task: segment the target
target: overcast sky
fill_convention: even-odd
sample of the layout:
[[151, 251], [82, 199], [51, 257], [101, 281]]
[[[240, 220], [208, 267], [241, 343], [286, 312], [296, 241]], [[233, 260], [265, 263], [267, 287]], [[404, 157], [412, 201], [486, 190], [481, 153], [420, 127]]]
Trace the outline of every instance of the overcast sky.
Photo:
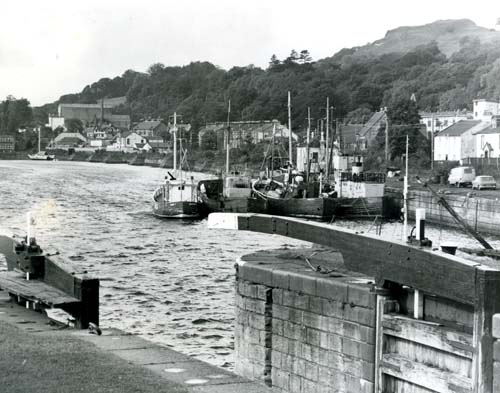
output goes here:
[[160, 62], [166, 65], [184, 65], [194, 61], [209, 61], [225, 69], [252, 64], [265, 68], [272, 54], [283, 60], [292, 50], [308, 49], [314, 60], [330, 56], [342, 48], [363, 45], [383, 37], [387, 30], [402, 26], [422, 25], [440, 19], [453, 19], [468, 18], [481, 26], [493, 28], [500, 13], [500, 0], [450, 1], [426, 0], [415, 1], [393, 0], [300, 0], [255, 0], [249, 1], [227, 0], [159, 0], [121, 1], [87, 0], [80, 2], [51, 0], [37, 1], [15, 0], [2, 3], [0, 11], [0, 101], [9, 95], [28, 98], [34, 106], [57, 100], [63, 94], [79, 92], [87, 85], [103, 77], [115, 77], [130, 69], [143, 72], [153, 63]]

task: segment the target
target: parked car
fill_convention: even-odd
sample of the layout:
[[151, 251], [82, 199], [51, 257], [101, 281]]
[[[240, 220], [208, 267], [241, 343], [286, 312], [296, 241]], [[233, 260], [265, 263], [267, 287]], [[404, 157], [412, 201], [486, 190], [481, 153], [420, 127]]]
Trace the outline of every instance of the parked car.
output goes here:
[[492, 176], [488, 176], [484, 175], [482, 176], [478, 176], [473, 180], [472, 184], [472, 188], [478, 190], [490, 188], [491, 189], [496, 189], [497, 185], [495, 180]]
[[449, 175], [448, 180], [449, 185], [455, 185], [458, 187], [462, 186], [471, 185], [476, 176], [474, 167], [461, 166], [461, 167], [452, 168]]

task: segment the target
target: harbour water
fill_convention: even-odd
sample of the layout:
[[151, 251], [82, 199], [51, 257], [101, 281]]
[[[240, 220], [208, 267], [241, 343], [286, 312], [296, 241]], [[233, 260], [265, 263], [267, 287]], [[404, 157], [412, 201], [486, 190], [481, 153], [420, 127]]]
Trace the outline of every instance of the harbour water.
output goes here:
[[[260, 249], [283, 247], [301, 247], [308, 244], [291, 239], [254, 233], [207, 229], [206, 220], [190, 222], [158, 219], [151, 214], [151, 196], [157, 185], [163, 181], [166, 170], [157, 168], [72, 162], [0, 161], [0, 234], [24, 236], [26, 227], [26, 213], [30, 211], [34, 220], [34, 230], [39, 243], [49, 254], [56, 251], [84, 267], [101, 280], [101, 326], [115, 327], [162, 344], [222, 367], [232, 368], [234, 309], [233, 305], [234, 263], [238, 256]], [[461, 232], [429, 227], [427, 234], [437, 246], [442, 242], [451, 240], [474, 247], [478, 246], [477, 241], [467, 238]], [[375, 233], [375, 227], [369, 222], [359, 223], [337, 220], [336, 224], [356, 230]], [[401, 239], [402, 231], [401, 224], [384, 224], [381, 235], [386, 238]], [[493, 245], [500, 247], [500, 240], [488, 238]]]

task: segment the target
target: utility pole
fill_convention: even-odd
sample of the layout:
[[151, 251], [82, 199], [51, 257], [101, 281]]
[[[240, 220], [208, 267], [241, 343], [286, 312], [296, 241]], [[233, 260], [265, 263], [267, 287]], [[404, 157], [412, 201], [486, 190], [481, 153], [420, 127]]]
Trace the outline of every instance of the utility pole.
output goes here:
[[329, 156], [330, 158], [329, 149], [329, 97], [327, 97], [326, 102], [326, 179], [328, 183], [329, 175], [329, 163], [330, 161]]
[[387, 168], [389, 160], [389, 123], [388, 119], [387, 108], [384, 108], [385, 116], [385, 156], [386, 168]]
[[[289, 138], [289, 164], [290, 170], [293, 165], [293, 161], [292, 142], [292, 135], [291, 114], [291, 100], [290, 91], [288, 91], [288, 118]], [[273, 133], [274, 135], [274, 130]]]
[[229, 174], [229, 168], [230, 150], [230, 134], [231, 130], [230, 125], [230, 110], [231, 108], [230, 101], [229, 99], [228, 106], [227, 125], [227, 130], [226, 149], [226, 174]]
[[173, 134], [173, 164], [174, 176], [176, 176], [177, 164], [177, 128], [176, 126], [177, 116], [175, 111], [173, 119], [174, 123], [172, 130]]
[[435, 121], [434, 117], [434, 113], [433, 112], [431, 119], [431, 159], [431, 170], [435, 169], [434, 168], [434, 121]]
[[403, 241], [406, 242], [408, 241], [407, 235], [408, 215], [408, 196], [407, 198], [408, 190], [408, 146], [409, 142], [408, 133], [406, 136], [406, 144], [405, 165], [404, 188], [403, 194], [404, 198], [404, 207], [403, 205], [404, 213], [404, 218], [403, 237]]
[[307, 184], [309, 181], [310, 161], [310, 138], [311, 122], [310, 111], [310, 107], [308, 107], [308, 120], [307, 137], [306, 141], [307, 145], [306, 150], [306, 158], [307, 156], [306, 163], [306, 180]]

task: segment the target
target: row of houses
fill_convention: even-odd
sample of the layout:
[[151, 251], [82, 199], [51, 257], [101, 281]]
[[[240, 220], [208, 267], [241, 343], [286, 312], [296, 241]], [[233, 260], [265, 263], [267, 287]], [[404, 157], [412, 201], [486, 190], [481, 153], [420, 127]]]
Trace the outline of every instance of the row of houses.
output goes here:
[[434, 138], [434, 161], [458, 161], [468, 158], [495, 158], [500, 157], [500, 103], [481, 99], [473, 101], [473, 111], [471, 119], [461, 120], [438, 132]]

